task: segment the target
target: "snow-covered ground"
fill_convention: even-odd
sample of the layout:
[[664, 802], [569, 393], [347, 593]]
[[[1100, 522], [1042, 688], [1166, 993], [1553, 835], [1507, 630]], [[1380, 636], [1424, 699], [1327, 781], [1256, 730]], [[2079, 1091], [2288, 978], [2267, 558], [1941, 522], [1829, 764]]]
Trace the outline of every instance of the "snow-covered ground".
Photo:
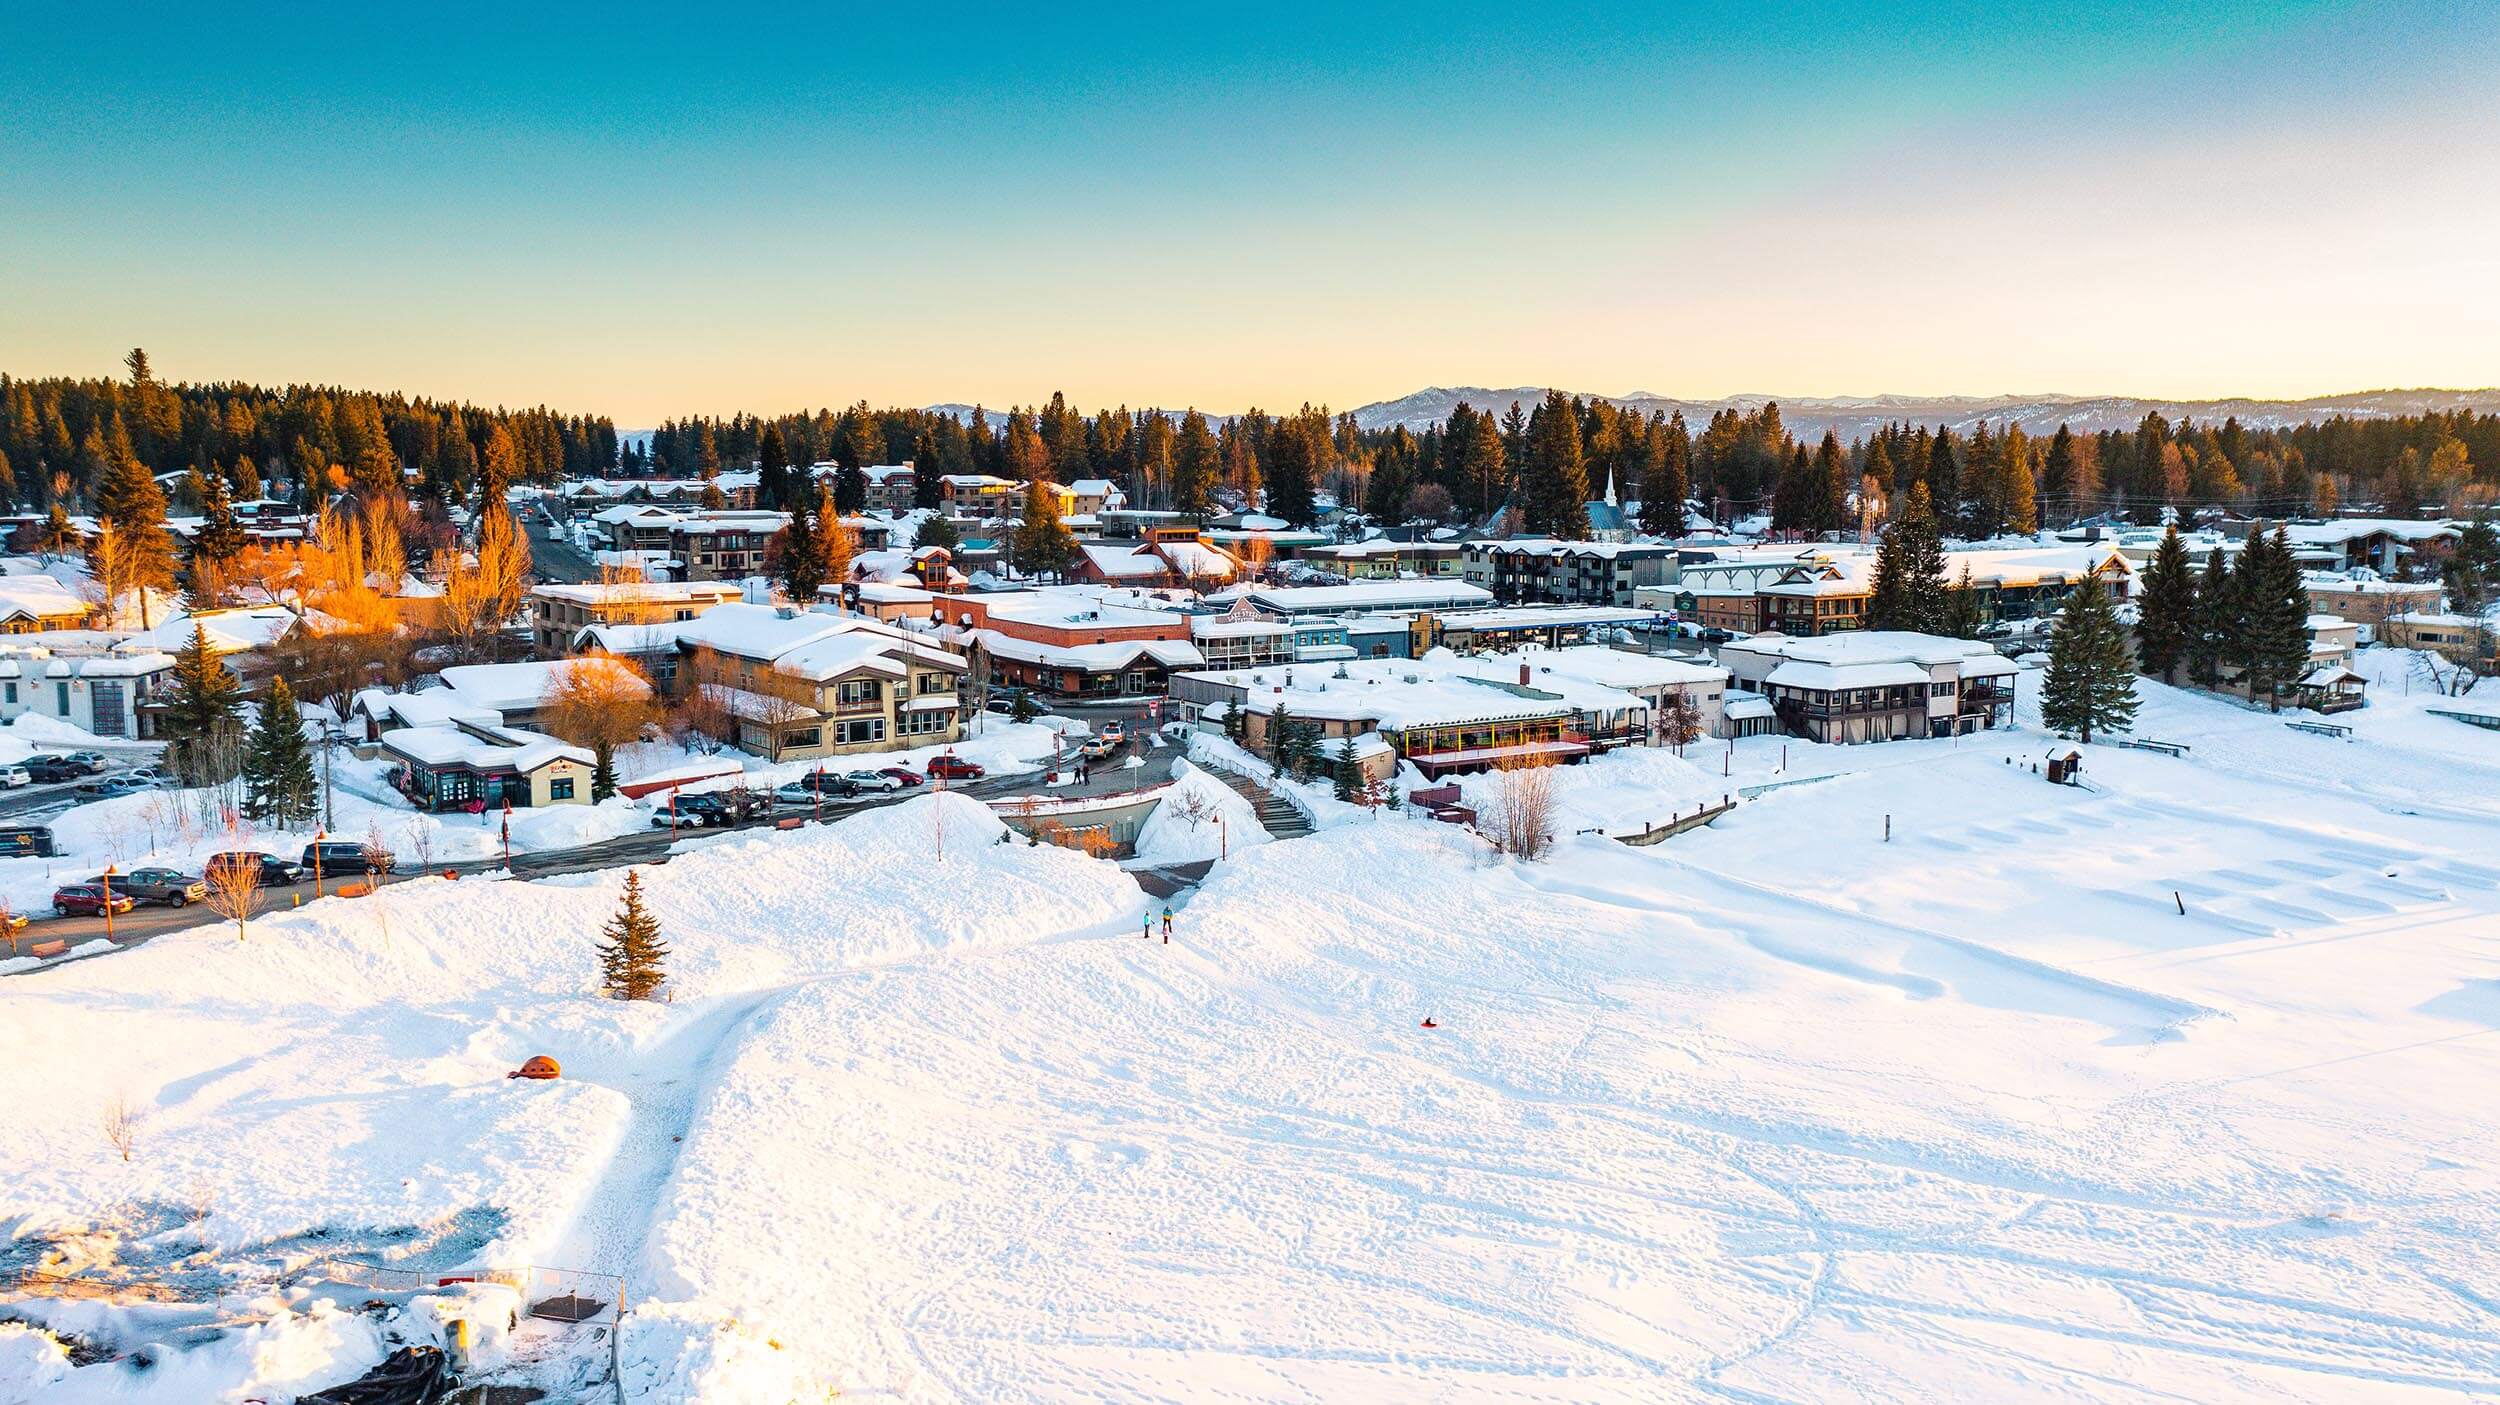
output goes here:
[[[59, 854], [49, 858], [0, 859], [0, 908], [35, 915], [49, 915], [51, 894], [61, 884], [86, 880], [107, 867], [171, 866], [196, 875], [209, 856], [228, 849], [257, 849], [294, 860], [321, 828], [248, 825], [229, 830], [224, 805], [209, 793], [145, 792], [79, 804], [48, 820]], [[1063, 747], [1063, 729], [1083, 735], [1084, 723], [1061, 720], [1021, 724], [988, 718], [978, 734], [961, 742], [851, 756], [776, 763], [733, 750], [701, 757], [673, 744], [639, 744], [619, 750], [618, 776], [625, 783], [701, 762], [742, 768], [737, 773], [686, 785], [688, 793], [740, 785], [777, 786], [821, 767], [839, 771], [899, 765], [921, 768], [939, 751], [951, 751], [1000, 775], [1029, 774]], [[425, 815], [389, 786], [386, 762], [354, 758], [342, 750], [333, 761], [335, 823], [325, 831], [334, 839], [380, 845], [408, 868], [495, 858], [504, 852], [504, 813]], [[597, 805], [556, 805], [512, 811], [509, 844], [515, 854], [572, 848], [650, 829], [654, 802], [617, 797]], [[0, 728], [0, 752], [6, 748], [12, 728]]]
[[[592, 931], [615, 905], [615, 873], [536, 883], [426, 880], [261, 921], [245, 943], [215, 929], [0, 984], [0, 1216], [28, 1252], [149, 1207], [206, 1207], [117, 1256], [144, 1269], [198, 1239], [219, 1273], [345, 1251], [430, 1270], [535, 1261], [626, 1273], [628, 1399], [751, 1402], [853, 1395], [914, 1401], [2420, 1399], [2500, 1395], [2500, 1165], [2489, 1150], [2500, 1020], [2500, 736], [2391, 706], [2350, 715], [2355, 741], [2304, 736], [2264, 713], [2149, 684], [2141, 732], [2195, 747], [2186, 758], [2093, 746], [2081, 788], [2045, 784], [2036, 731], [1848, 749], [1762, 739], [1687, 756], [1615, 756], [1565, 773], [1564, 812], [1603, 819], [1623, 800], [1814, 777], [1651, 849], [1568, 833], [1546, 863], [1495, 861], [1465, 832], [1404, 815], [1348, 816], [1306, 839], [1236, 849], [1181, 911], [1172, 945], [1137, 939], [1141, 894], [1113, 865], [1015, 841], [966, 797], [932, 795], [823, 829], [695, 841], [644, 877], [673, 947], [674, 1003], [620, 1006], [590, 996]], [[119, 1161], [97, 1130], [112, 1094], [139, 1107], [133, 1159]], [[94, 1366], [32, 1398], [95, 1399], [118, 1367]], [[531, 1053], [563, 1059], [561, 1083], [503, 1081]], [[584, 1356], [533, 1368], [557, 1385], [604, 1369]]]

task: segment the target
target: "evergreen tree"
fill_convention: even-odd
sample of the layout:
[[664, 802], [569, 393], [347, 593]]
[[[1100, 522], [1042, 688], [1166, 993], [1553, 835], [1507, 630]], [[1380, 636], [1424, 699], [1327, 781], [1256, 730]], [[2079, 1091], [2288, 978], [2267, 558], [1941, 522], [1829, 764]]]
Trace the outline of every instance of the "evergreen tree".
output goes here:
[[1834, 431], [1827, 431], [1817, 450], [1809, 480], [1809, 498], [1804, 505], [1811, 530], [1819, 534], [1842, 531], [1847, 524], [1847, 497], [1852, 482], [1845, 456]]
[[1969, 566], [1964, 564], [1952, 589], [1947, 593], [1943, 618], [1938, 632], [1951, 637], [1974, 640], [1979, 638], [1987, 622], [1985, 606], [1980, 592], [1975, 586]]
[[1028, 689], [1018, 688], [1011, 693], [1009, 715], [1011, 721], [1019, 723], [1031, 722], [1036, 715], [1036, 709]]
[[856, 531], [844, 520], [837, 506], [832, 486], [820, 487], [817, 504], [816, 545], [820, 559], [819, 577], [821, 582], [839, 584], [849, 580], [858, 540]]
[[1577, 410], [1562, 391], [1550, 391], [1526, 424], [1526, 462], [1520, 477], [1519, 501], [1528, 533], [1565, 540], [1587, 540], [1591, 533], [1587, 512], [1589, 493]]
[[595, 766], [591, 789], [591, 799], [594, 804], [602, 802], [614, 796], [618, 790], [618, 779], [615, 764], [615, 749], [611, 746], [602, 746], [595, 749]]
[[1077, 553], [1076, 541], [1061, 517], [1056, 493], [1047, 477], [1036, 477], [1027, 482], [1021, 523], [1014, 530], [1013, 543], [1017, 567], [1027, 575], [1059, 574], [1065, 571]]
[[2129, 658], [2125, 635], [2105, 590], [2096, 582], [2087, 582], [2071, 592], [2058, 618], [2041, 695], [2042, 723], [2054, 731], [2074, 733], [2082, 743], [2090, 743], [2096, 733], [2123, 729], [2131, 724], [2137, 708], [2134, 667]]
[[1358, 803], [1362, 797], [1363, 781], [1361, 768], [1355, 757], [1355, 740], [1349, 735], [1340, 741], [1332, 767], [1333, 794], [1335, 799], [1349, 803]]
[[1219, 446], [1204, 415], [1192, 408], [1184, 415], [1174, 449], [1171, 477], [1171, 509], [1195, 521], [1209, 515], [1212, 505], [1209, 495], [1222, 466]]
[[837, 508], [845, 515], [855, 515], [865, 510], [867, 491], [865, 475], [860, 466], [845, 463], [838, 468], [833, 478], [832, 489]]
[[2454, 607], [2465, 613], [2480, 613], [2500, 591], [2500, 530], [2496, 530], [2489, 509], [2478, 512], [2462, 533], [2442, 573]]
[[2193, 626], [2185, 650], [2188, 675], [2191, 681], [2205, 687], [2218, 686], [2229, 642], [2239, 631], [2239, 601], [2236, 581], [2226, 566], [2222, 551], [2218, 547], [2210, 550], [2194, 594]]
[[2138, 665], [2145, 674], [2159, 676], [2166, 682], [2175, 682], [2178, 666], [2188, 658], [2199, 620], [2196, 583], [2175, 524], [2166, 533], [2144, 576], [2135, 634]]
[[1959, 535], [1964, 518], [1962, 474], [1953, 444], [1954, 437], [1949, 429], [1939, 427], [1931, 444], [1925, 477], [1940, 530], [1946, 535]]
[[238, 555], [249, 545], [249, 538], [235, 517], [232, 498], [225, 475], [212, 471], [205, 475], [203, 490], [203, 524], [193, 540], [192, 551], [194, 559], [221, 565]]
[[150, 591], [171, 591], [177, 582], [174, 542], [165, 522], [167, 499], [131, 448], [127, 435], [117, 418], [109, 440], [91, 430], [87, 438], [91, 451], [101, 462], [95, 496], [98, 516], [112, 523], [120, 537], [124, 582], [138, 593], [142, 628], [152, 627]]
[[2240, 681], [2253, 701], [2262, 694], [2273, 711], [2280, 708], [2282, 694], [2308, 670], [2308, 597], [2285, 531], [2279, 527], [2271, 535], [2252, 530], [2233, 579], [2239, 603], [2238, 630], [2226, 649], [2226, 658], [2241, 671]]
[[766, 424], [758, 446], [758, 506], [768, 509], [784, 508], [790, 501], [790, 474], [786, 444], [777, 424]]
[[1325, 433], [1324, 416], [1316, 425], [1308, 414], [1281, 418], [1271, 432], [1265, 464], [1265, 512], [1298, 527], [1309, 527], [1316, 521], [1315, 486]]
[[618, 1000], [643, 1000], [655, 997], [666, 980], [665, 965], [669, 953], [658, 921], [645, 907], [638, 872], [628, 869], [619, 910], [604, 927], [597, 949], [603, 995]]
[[941, 514], [934, 513], [920, 521], [915, 538], [915, 545], [919, 547], [941, 547], [951, 551], [960, 545], [960, 533], [953, 520]]
[[246, 742], [242, 773], [245, 784], [244, 812], [255, 820], [271, 821], [281, 828], [294, 827], [312, 819], [319, 809], [319, 788], [300, 710], [284, 676], [274, 678], [260, 705], [257, 720]]
[[1926, 483], [1912, 485], [1900, 513], [1887, 530], [1878, 553], [1867, 627], [1933, 633], [1943, 629], [1946, 612], [1945, 558]]
[[195, 624], [192, 637], [177, 652], [160, 729], [168, 742], [167, 759], [177, 775], [190, 786], [219, 784], [233, 777], [236, 769], [237, 707], [241, 698], [240, 685], [210, 648], [203, 627]]
[[825, 583], [823, 554], [812, 519], [812, 506], [805, 494], [798, 494], [791, 505], [791, 520], [783, 535], [780, 556], [783, 587], [790, 599], [803, 607], [815, 601], [819, 587]]
[[1687, 529], [1687, 501], [1691, 493], [1691, 437], [1679, 410], [1662, 428], [1653, 421], [1651, 435], [1656, 444], [1648, 459], [1648, 471], [1641, 485], [1641, 529], [1648, 534], [1680, 539]]

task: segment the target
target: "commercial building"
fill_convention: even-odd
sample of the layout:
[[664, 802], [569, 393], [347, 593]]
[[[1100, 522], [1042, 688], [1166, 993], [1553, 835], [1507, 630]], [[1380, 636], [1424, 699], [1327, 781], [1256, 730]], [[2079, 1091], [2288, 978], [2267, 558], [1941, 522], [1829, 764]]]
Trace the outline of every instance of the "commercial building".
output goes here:
[[680, 658], [679, 689], [699, 688], [735, 721], [734, 735], [741, 748], [777, 759], [832, 755], [955, 741], [961, 734], [959, 683], [966, 661], [923, 636], [858, 616], [736, 603], [722, 606], [690, 621], [654, 627], [674, 631]]
[[743, 599], [739, 586], [716, 582], [640, 582], [544, 584], [534, 587], [525, 599], [531, 615], [533, 645], [541, 655], [555, 657], [573, 653], [585, 629], [596, 626], [662, 623], [691, 619], [716, 606]]
[[1766, 698], [1786, 731], [1821, 742], [1847, 743], [1948, 736], [1998, 727], [2011, 721], [2018, 667], [1980, 642], [1899, 631], [1853, 631], [1818, 637], [1794, 637], [1774, 632], [1728, 642], [1717, 655], [1737, 686]]

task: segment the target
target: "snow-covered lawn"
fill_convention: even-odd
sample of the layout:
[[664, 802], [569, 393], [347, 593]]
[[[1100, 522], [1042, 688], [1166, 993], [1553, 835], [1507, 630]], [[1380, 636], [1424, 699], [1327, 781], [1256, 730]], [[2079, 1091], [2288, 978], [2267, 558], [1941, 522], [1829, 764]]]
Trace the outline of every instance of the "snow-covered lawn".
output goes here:
[[[1173, 944], [1137, 939], [1142, 894], [1112, 865], [1012, 841], [968, 798], [932, 795], [822, 829], [700, 841], [645, 877], [674, 949], [675, 1003], [620, 1007], [589, 996], [591, 933], [615, 904], [615, 873], [536, 883], [422, 881], [260, 922], [247, 943], [211, 929], [0, 984], [0, 1220], [53, 1239], [138, 1205], [210, 1206], [191, 1229], [230, 1269], [358, 1249], [429, 1269], [530, 1261], [626, 1272], [628, 1399], [745, 1402], [859, 1396], [916, 1401], [2406, 1399], [2500, 1394], [2500, 1168], [2490, 1152], [2500, 1031], [2500, 736], [2391, 710], [2344, 743], [2194, 694], [2149, 686], [2142, 733], [2195, 746], [2185, 759], [2093, 746], [2078, 789], [2043, 782], [2037, 732], [1841, 749], [1775, 742], [1607, 759], [1564, 774], [1567, 816], [1818, 774], [1652, 849], [1572, 834], [1541, 864], [1495, 862], [1464, 832], [1408, 816], [1347, 816], [1309, 839], [1238, 848], [1182, 908]], [[140, 1106], [135, 1158], [116, 1160], [96, 1128], [113, 1092]], [[501, 1073], [535, 1052], [564, 1060], [562, 1083], [508, 1084]], [[97, 1366], [36, 1399], [93, 1399]]]

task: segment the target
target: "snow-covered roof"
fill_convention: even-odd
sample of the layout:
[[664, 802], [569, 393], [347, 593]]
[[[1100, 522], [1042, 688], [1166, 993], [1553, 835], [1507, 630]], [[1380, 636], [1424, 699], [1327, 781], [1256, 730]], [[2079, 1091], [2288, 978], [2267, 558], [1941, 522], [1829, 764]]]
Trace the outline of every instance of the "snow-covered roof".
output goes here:
[[1016, 638], [992, 629], [970, 631], [986, 651], [996, 657], [1054, 667], [1078, 668], [1090, 671], [1109, 671], [1127, 667], [1140, 658], [1149, 658], [1169, 669], [1195, 668], [1206, 661], [1194, 644], [1184, 640], [1152, 639], [1119, 640], [1075, 646], [1050, 645]]
[[1493, 605], [1496, 597], [1486, 588], [1459, 581], [1394, 580], [1354, 582], [1342, 585], [1266, 588], [1253, 586], [1242, 591], [1256, 608], [1284, 614]]
[[358, 691], [351, 704], [351, 713], [369, 716], [383, 723], [394, 723], [409, 727], [429, 727], [461, 722], [494, 726], [503, 720], [498, 710], [466, 701], [449, 689], [432, 689], [414, 693], [375, 688]]
[[1932, 680], [1925, 667], [1906, 662], [1828, 662], [1805, 660], [1790, 660], [1777, 665], [1763, 680], [1766, 684], [1818, 691], [1889, 686], [1924, 686]]
[[518, 729], [434, 725], [400, 728], [383, 732], [379, 740], [384, 749], [429, 766], [465, 765], [482, 771], [508, 768], [524, 775], [560, 760], [570, 760], [586, 766], [594, 763], [591, 752], [542, 734]]
[[2288, 540], [2296, 545], [2337, 545], [2382, 533], [2400, 542], [2418, 542], [2459, 535], [2458, 529], [2441, 522], [2378, 518], [2344, 518], [2320, 523], [2290, 523], [2283, 528]]
[[1502, 660], [1465, 659], [1440, 651], [1423, 660], [1351, 660], [1317, 667], [1307, 662], [1205, 672], [1193, 676], [1243, 687], [1248, 711], [1272, 715], [1280, 706], [1294, 716], [1373, 723], [1390, 730], [1480, 722], [1557, 718], [1579, 713], [1646, 712], [1646, 702], [1631, 693], [1559, 675], [1534, 675], [1528, 685], [1518, 683], [1516, 665]]
[[633, 581], [609, 583], [545, 583], [533, 588], [530, 595], [591, 606], [619, 603], [673, 604], [704, 600], [738, 599], [742, 593], [738, 585], [720, 582], [673, 582]]
[[1722, 644], [1720, 653], [1739, 651], [1771, 656], [1827, 662], [1881, 662], [1904, 661], [1926, 664], [1955, 663], [1974, 657], [1994, 657], [1994, 650], [1984, 642], [1906, 631], [1864, 630], [1809, 637], [1767, 632]]
[[1593, 627], [1650, 623], [1658, 614], [1654, 610], [1607, 606], [1573, 605], [1526, 605], [1442, 612], [1437, 616], [1446, 630], [1493, 631], [1527, 628], [1564, 627]]
[[[441, 672], [447, 689], [464, 705], [506, 713], [535, 709], [578, 661], [562, 659], [448, 667]], [[636, 681], [647, 694], [648, 685], [637, 677]]]
[[37, 620], [84, 617], [93, 607], [74, 590], [53, 576], [46, 574], [0, 574], [0, 619], [19, 618]]
[[963, 660], [915, 636], [860, 616], [742, 604], [724, 604], [695, 619], [675, 624], [681, 646], [699, 647], [770, 664], [778, 671], [821, 682], [861, 669], [892, 677], [905, 676], [908, 664], [962, 670]]
[[195, 625], [205, 634], [210, 651], [222, 655], [265, 647], [283, 638], [304, 620], [294, 609], [282, 606], [265, 606], [178, 615], [165, 619], [154, 628], [131, 636], [115, 646], [117, 652], [177, 652], [190, 643]]
[[1776, 717], [1776, 708], [1765, 696], [1748, 691], [1730, 690], [1723, 697], [1723, 714], [1732, 721], [1771, 719]]
[[1079, 497], [1108, 497], [1120, 492], [1113, 480], [1098, 478], [1086, 478], [1071, 481], [1066, 486], [1071, 493]]
[[1080, 549], [1094, 569], [1107, 578], [1151, 577], [1164, 574], [1168, 568], [1166, 562], [1159, 556], [1141, 546], [1080, 544]]
[[1509, 665], [1528, 664], [1536, 676], [1551, 673], [1595, 684], [1624, 689], [1691, 686], [1726, 682], [1730, 671], [1714, 664], [1692, 662], [1677, 658], [1639, 654], [1601, 646], [1576, 646], [1558, 649], [1536, 650], [1497, 657]]

